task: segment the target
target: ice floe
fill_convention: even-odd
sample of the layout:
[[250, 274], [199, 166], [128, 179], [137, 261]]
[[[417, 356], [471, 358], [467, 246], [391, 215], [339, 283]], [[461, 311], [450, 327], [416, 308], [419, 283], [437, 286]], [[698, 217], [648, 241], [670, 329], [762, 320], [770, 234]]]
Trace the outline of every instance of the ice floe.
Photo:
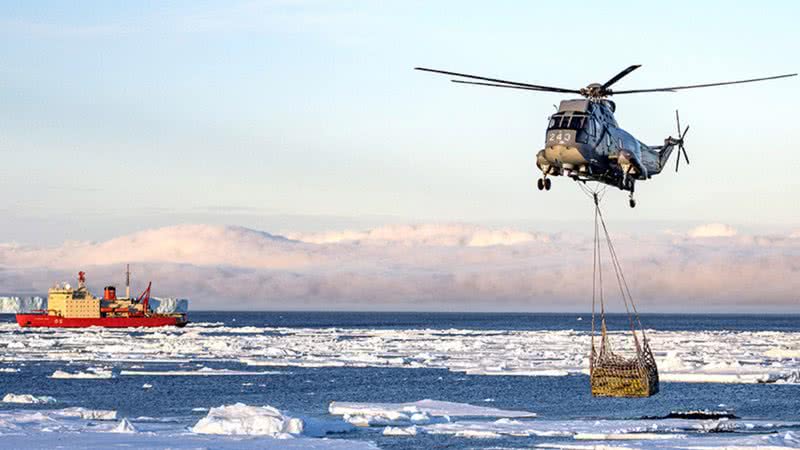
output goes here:
[[243, 371], [227, 369], [216, 369], [206, 367], [196, 370], [182, 370], [160, 371], [126, 370], [120, 370], [120, 376], [223, 376], [227, 375], [238, 376], [261, 375], [269, 375], [282, 374], [285, 372], [273, 371]]
[[417, 435], [417, 426], [413, 425], [409, 427], [396, 427], [388, 426], [384, 428], [382, 434], [386, 436], [413, 436]]
[[70, 408], [66, 408], [54, 411], [53, 414], [63, 417], [74, 417], [86, 420], [93, 420], [112, 421], [117, 419], [117, 411], [111, 410], [104, 410], [88, 409], [80, 407], [72, 407]]
[[[69, 449], [152, 448], [194, 449], [198, 448], [231, 449], [256, 448], [270, 450], [274, 449], [291, 450], [377, 450], [376, 446], [368, 442], [339, 439], [326, 439], [290, 434], [298, 429], [297, 423], [290, 420], [284, 431], [289, 432], [277, 437], [293, 437], [293, 439], [275, 439], [270, 435], [237, 435], [189, 433], [183, 424], [163, 419], [147, 418], [117, 420], [116, 413], [78, 408], [69, 408], [58, 410], [46, 410], [28, 411], [24, 410], [0, 411], [0, 445], [4, 448], [52, 448], [56, 446]], [[229, 409], [220, 416], [226, 416], [233, 421], [228, 429], [236, 429], [235, 416]], [[255, 425], [256, 419], [250, 431], [264, 430], [265, 425]], [[247, 425], [247, 414], [242, 414], [240, 425]], [[263, 417], [263, 413], [259, 411], [255, 417]], [[212, 430], [215, 425], [208, 424]]]
[[28, 394], [18, 394], [8, 393], [3, 397], [2, 402], [7, 403], [41, 404], [49, 404], [57, 402], [55, 398], [50, 396], [36, 396]]
[[111, 432], [118, 433], [136, 433], [137, 429], [133, 425], [127, 418], [123, 418], [114, 429], [111, 430]]
[[371, 403], [331, 402], [329, 409], [329, 414], [342, 416], [345, 421], [356, 426], [393, 426], [414, 425], [449, 422], [451, 417], [536, 417], [535, 413], [524, 411], [504, 410], [466, 404], [426, 399], [421, 401], [405, 403]]
[[233, 435], [249, 435], [266, 436], [278, 438], [291, 438], [303, 433], [303, 423], [301, 419], [284, 416], [280, 411], [272, 407], [266, 406], [259, 407], [236, 403], [237, 404], [211, 408], [206, 416], [197, 423], [192, 429], [193, 433], [206, 434]]
[[76, 372], [68, 372], [60, 370], [57, 370], [49, 377], [55, 379], [108, 379], [113, 378], [113, 373], [111, 370], [96, 368], [90, 368], [85, 372], [80, 371]]

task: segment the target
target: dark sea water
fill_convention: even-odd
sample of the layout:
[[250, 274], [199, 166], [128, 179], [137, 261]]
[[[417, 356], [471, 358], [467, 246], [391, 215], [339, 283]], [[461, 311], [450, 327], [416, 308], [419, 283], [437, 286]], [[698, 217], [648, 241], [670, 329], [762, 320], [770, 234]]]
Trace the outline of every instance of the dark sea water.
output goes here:
[[[489, 330], [543, 330], [590, 329], [591, 313], [429, 313], [407, 312], [192, 312], [190, 320], [200, 322], [223, 322], [229, 326], [310, 327], [376, 328], [381, 329], [412, 329], [423, 328], [442, 329], [455, 328]], [[698, 315], [676, 314], [641, 314], [641, 319], [645, 328], [669, 331], [727, 330], [734, 331], [800, 331], [800, 314], [765, 315], [723, 314]], [[610, 328], [627, 327], [627, 314], [608, 314], [607, 319]], [[584, 321], [575, 321], [580, 316]]]
[[[438, 369], [367, 368], [312, 368], [290, 367], [268, 368], [281, 373], [259, 376], [167, 376], [152, 380], [135, 377], [119, 377], [109, 380], [64, 380], [47, 378], [54, 370], [64, 368], [64, 362], [31, 362], [24, 372], [3, 374], [1, 391], [53, 396], [59, 399], [59, 407], [76, 406], [97, 409], [115, 409], [123, 416], [133, 418], [141, 416], [165, 418], [190, 426], [206, 414], [192, 408], [205, 408], [240, 402], [250, 405], [271, 405], [291, 414], [328, 418], [327, 409], [330, 401], [373, 402], [406, 402], [429, 398], [506, 409], [518, 409], [536, 412], [539, 420], [593, 420], [603, 418], [636, 418], [665, 415], [674, 410], [709, 409], [734, 411], [738, 417], [779, 421], [800, 421], [800, 385], [686, 383], [662, 383], [660, 394], [646, 399], [624, 399], [592, 398], [589, 394], [588, 377], [580, 375], [558, 377], [490, 376], [467, 375]], [[379, 328], [384, 329], [449, 328], [495, 330], [542, 330], [589, 329], [591, 316], [586, 314], [509, 314], [321, 312], [191, 312], [190, 321], [222, 323], [228, 326]], [[660, 330], [800, 331], [800, 316], [708, 315], [648, 315], [641, 316], [645, 327]], [[441, 435], [420, 435], [416, 437], [383, 437], [381, 427], [359, 429], [336, 437], [371, 440], [388, 449], [423, 448], [463, 448], [529, 447], [554, 439], [533, 437], [480, 440]], [[206, 367], [248, 370], [241, 363], [202, 361]], [[157, 395], [141, 389], [143, 382], [154, 382]], [[625, 316], [613, 316], [610, 321], [624, 325]], [[0, 410], [17, 408], [21, 406], [0, 403]], [[0, 321], [13, 321], [13, 316], [5, 315]], [[157, 370], [158, 364], [149, 364], [148, 370]], [[174, 364], [163, 369], [175, 370]]]

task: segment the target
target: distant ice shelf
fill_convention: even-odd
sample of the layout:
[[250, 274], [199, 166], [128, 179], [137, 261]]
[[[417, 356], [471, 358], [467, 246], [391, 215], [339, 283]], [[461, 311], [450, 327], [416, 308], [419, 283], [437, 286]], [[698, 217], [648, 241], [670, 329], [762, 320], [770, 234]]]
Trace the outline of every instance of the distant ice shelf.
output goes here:
[[37, 296], [31, 297], [5, 296], [0, 297], [0, 313], [5, 314], [10, 314], [30, 312], [34, 310], [46, 309], [46, 299]]
[[[47, 299], [37, 296], [26, 297], [12, 296], [4, 296], [0, 298], [0, 314], [6, 314], [25, 313], [37, 310], [47, 309]], [[165, 298], [151, 297], [150, 301], [150, 305], [154, 312], [166, 314], [179, 312], [184, 313], [188, 312], [188, 307], [189, 303], [188, 299], [182, 299], [166, 297]]]

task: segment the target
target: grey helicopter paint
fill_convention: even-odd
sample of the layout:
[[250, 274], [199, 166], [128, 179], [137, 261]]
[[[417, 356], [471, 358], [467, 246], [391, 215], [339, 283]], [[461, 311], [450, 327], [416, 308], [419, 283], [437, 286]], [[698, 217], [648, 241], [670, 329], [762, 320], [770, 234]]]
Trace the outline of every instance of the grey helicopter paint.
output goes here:
[[630, 192], [629, 201], [630, 207], [635, 207], [634, 191], [636, 181], [647, 180], [663, 171], [671, 154], [677, 147], [676, 173], [680, 165], [681, 155], [688, 165], [689, 161], [684, 145], [684, 140], [689, 127], [681, 130], [680, 119], [676, 110], [677, 131], [678, 137], [667, 136], [662, 145], [651, 146], [644, 144], [619, 126], [614, 116], [616, 104], [607, 98], [613, 95], [655, 92], [674, 92], [678, 90], [745, 83], [791, 77], [798, 74], [789, 74], [744, 80], [650, 89], [612, 90], [611, 86], [641, 65], [631, 65], [603, 84], [594, 83], [580, 89], [571, 89], [517, 82], [422, 67], [414, 69], [482, 81], [450, 80], [456, 83], [536, 91], [580, 94], [585, 98], [562, 100], [556, 113], [549, 117], [544, 147], [536, 156], [536, 163], [542, 174], [537, 183], [539, 190], [551, 190], [551, 177], [566, 176], [580, 182], [597, 181]]

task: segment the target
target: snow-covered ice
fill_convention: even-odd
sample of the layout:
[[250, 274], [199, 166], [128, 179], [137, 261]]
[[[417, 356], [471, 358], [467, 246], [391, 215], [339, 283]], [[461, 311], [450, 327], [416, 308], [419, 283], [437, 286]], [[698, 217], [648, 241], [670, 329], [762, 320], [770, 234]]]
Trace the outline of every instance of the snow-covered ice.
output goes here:
[[331, 402], [329, 409], [329, 414], [343, 416], [343, 420], [353, 425], [362, 427], [377, 426], [388, 426], [393, 427], [450, 422], [450, 417], [536, 417], [535, 413], [524, 411], [505, 410], [459, 403], [432, 400], [427, 399], [421, 401], [405, 403], [371, 403]]
[[250, 406], [240, 403], [236, 404], [211, 408], [206, 416], [197, 423], [192, 429], [193, 433], [206, 434], [233, 435], [249, 435], [266, 436], [278, 438], [291, 438], [303, 433], [303, 423], [301, 419], [284, 416], [279, 410], [268, 406]]
[[[118, 448], [191, 448], [239, 449], [254, 448], [264, 449], [317, 450], [377, 450], [376, 446], [368, 442], [339, 439], [328, 439], [291, 434], [299, 429], [299, 419], [289, 419], [281, 437], [296, 437], [292, 439], [275, 439], [270, 435], [237, 435], [235, 440], [224, 434], [204, 434], [187, 431], [183, 425], [149, 420], [128, 419], [116, 420], [116, 415], [91, 414], [91, 410], [77, 408], [46, 410], [28, 411], [24, 410], [0, 411], [0, 445], [4, 448], [51, 448], [55, 445], [61, 448], [99, 449]], [[238, 430], [247, 430], [249, 407], [243, 406], [238, 417], [227, 407], [221, 407], [223, 412], [215, 420], [231, 420], [230, 425], [222, 426], [221, 430], [236, 429], [236, 420], [245, 427]], [[263, 423], [264, 413], [257, 409], [249, 431], [256, 431], [268, 429]], [[207, 422], [210, 430], [217, 426]]]
[[413, 436], [417, 435], [417, 426], [413, 425], [409, 427], [396, 427], [388, 426], [384, 428], [382, 434], [386, 436]]
[[37, 404], [49, 404], [57, 402], [55, 398], [50, 396], [36, 396], [29, 394], [18, 394], [8, 393], [3, 397], [2, 402], [7, 403], [14, 403]]
[[[0, 296], [0, 314], [21, 313], [30, 312], [36, 310], [42, 310], [47, 308], [47, 299], [39, 296], [20, 297], [18, 296]], [[180, 312], [184, 313], [188, 312], [189, 301], [185, 299], [168, 298], [150, 297], [150, 304], [154, 311], [160, 313], [171, 313]]]
[[223, 376], [228, 375], [232, 376], [269, 375], [283, 374], [285, 372], [275, 371], [245, 371], [226, 369], [216, 369], [205, 367], [197, 370], [181, 370], [159, 371], [133, 370], [120, 370], [120, 376]]
[[430, 416], [449, 417], [494, 417], [509, 418], [536, 417], [535, 413], [527, 411], [507, 410], [461, 403], [425, 399], [420, 401], [403, 403], [362, 403], [333, 401], [329, 406], [329, 412], [333, 415], [374, 415], [409, 414], [422, 413]]
[[111, 370], [96, 368], [90, 368], [85, 372], [80, 371], [76, 372], [69, 372], [60, 370], [56, 370], [50, 377], [56, 379], [108, 379], [113, 378], [113, 373]]
[[46, 308], [46, 299], [37, 296], [31, 297], [22, 297], [14, 296], [10, 297], [6, 296], [0, 296], [0, 313], [4, 314], [9, 313], [19, 313], [30, 312], [34, 310], [40, 310]]
[[123, 418], [114, 429], [111, 430], [111, 432], [118, 433], [136, 433], [137, 429], [133, 425], [127, 418]]
[[113, 410], [104, 410], [88, 409], [80, 407], [73, 407], [69, 408], [66, 408], [52, 412], [54, 414], [63, 417], [74, 417], [87, 420], [95, 420], [112, 421], [117, 419], [117, 412]]
[[[191, 359], [239, 362], [255, 367], [373, 367], [440, 368], [471, 374], [535, 376], [562, 376], [588, 372], [589, 332], [573, 330], [528, 330], [524, 331], [449, 329], [286, 328], [274, 327], [230, 327], [217, 323], [193, 323], [184, 328], [120, 330], [94, 328], [77, 330], [63, 329], [20, 329], [16, 324], [4, 323], [0, 325], [0, 348], [6, 347], [0, 361], [64, 361], [93, 363], [158, 362], [179, 364]], [[663, 331], [648, 330], [647, 334], [656, 355], [661, 381], [747, 383], [797, 383], [800, 378], [800, 358], [794, 356], [800, 345], [800, 333], [771, 331]], [[612, 333], [613, 343], [630, 344], [625, 335]], [[147, 372], [146, 368], [140, 371], [129, 369], [124, 373]]]

